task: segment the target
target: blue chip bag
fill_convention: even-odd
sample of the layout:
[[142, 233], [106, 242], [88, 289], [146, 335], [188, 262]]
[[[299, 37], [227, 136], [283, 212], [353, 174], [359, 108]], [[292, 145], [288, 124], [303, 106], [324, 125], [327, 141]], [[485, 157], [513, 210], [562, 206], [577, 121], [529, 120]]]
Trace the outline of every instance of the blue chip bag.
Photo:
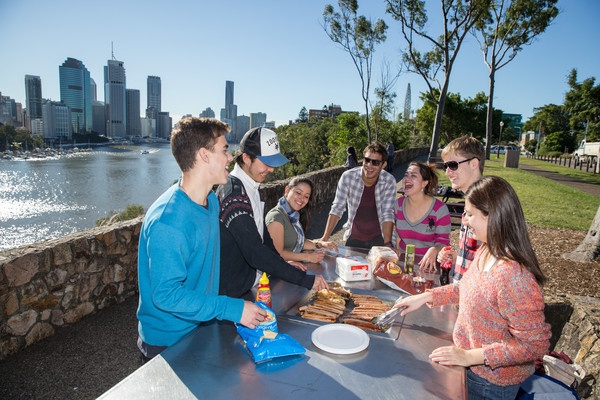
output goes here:
[[278, 333], [278, 329], [275, 314], [269, 307], [262, 302], [255, 303], [267, 312], [267, 319], [253, 329], [248, 328], [240, 324], [236, 323], [236, 328], [238, 333], [244, 341], [255, 363], [259, 363], [271, 360], [275, 358], [296, 355], [301, 355], [305, 353], [305, 349], [294, 339], [290, 335]]

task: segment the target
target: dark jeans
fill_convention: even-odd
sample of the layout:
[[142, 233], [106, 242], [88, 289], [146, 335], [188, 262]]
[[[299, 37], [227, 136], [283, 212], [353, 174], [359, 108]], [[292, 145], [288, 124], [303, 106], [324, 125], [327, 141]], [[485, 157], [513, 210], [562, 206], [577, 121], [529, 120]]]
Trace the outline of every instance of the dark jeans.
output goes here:
[[383, 238], [382, 236], [378, 236], [368, 241], [361, 241], [354, 238], [350, 236], [346, 241], [345, 245], [349, 247], [355, 247], [369, 249], [374, 246], [383, 246], [384, 244]]
[[164, 346], [156, 346], [150, 345], [146, 343], [138, 336], [137, 345], [140, 351], [140, 355], [139, 360], [141, 365], [142, 365], [149, 361], [160, 353], [168, 347]]
[[520, 385], [501, 386], [495, 385], [474, 373], [469, 369], [467, 369], [467, 377], [468, 399], [471, 400], [513, 400], [517, 395]]

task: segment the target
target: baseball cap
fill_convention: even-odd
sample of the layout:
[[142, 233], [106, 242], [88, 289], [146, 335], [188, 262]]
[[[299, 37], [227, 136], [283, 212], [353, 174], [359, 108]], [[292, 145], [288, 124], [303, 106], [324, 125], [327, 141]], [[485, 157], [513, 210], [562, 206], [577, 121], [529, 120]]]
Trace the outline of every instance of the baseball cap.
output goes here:
[[240, 150], [245, 153], [255, 156], [266, 165], [270, 167], [278, 167], [284, 165], [289, 161], [285, 156], [280, 153], [280, 146], [277, 136], [275, 132], [267, 128], [257, 127], [246, 132], [240, 143]]

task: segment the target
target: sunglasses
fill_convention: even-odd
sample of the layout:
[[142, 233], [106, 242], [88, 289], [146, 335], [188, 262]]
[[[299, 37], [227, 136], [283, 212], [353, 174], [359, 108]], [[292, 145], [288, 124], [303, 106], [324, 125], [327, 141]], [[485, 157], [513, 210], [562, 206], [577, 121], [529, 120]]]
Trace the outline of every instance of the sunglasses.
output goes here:
[[376, 167], [381, 165], [383, 161], [382, 160], [378, 160], [365, 157], [364, 158], [363, 164], [365, 164], [369, 163], [374, 166], [376, 166]]
[[478, 159], [477, 157], [472, 157], [459, 162], [455, 161], [452, 161], [446, 162], [442, 164], [443, 168], [443, 170], [446, 170], [448, 168], [453, 171], [456, 171], [458, 168], [460, 163], [461, 164], [470, 161], [477, 158]]

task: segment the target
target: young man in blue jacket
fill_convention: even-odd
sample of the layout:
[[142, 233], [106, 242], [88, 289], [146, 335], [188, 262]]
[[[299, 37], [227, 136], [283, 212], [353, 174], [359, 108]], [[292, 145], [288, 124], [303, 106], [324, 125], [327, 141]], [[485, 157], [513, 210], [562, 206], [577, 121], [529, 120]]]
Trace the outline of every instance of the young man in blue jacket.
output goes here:
[[182, 172], [182, 178], [158, 198], [149, 209], [144, 218], [140, 235], [138, 257], [139, 303], [137, 312], [139, 337], [138, 346], [144, 362], [149, 360], [196, 328], [203, 322], [213, 320], [229, 320], [253, 328], [266, 318], [266, 312], [252, 302], [219, 295], [220, 242], [219, 225], [219, 202], [212, 188], [227, 181], [227, 166], [232, 160], [225, 137], [229, 130], [229, 125], [216, 119], [189, 117], [180, 121], [171, 134], [171, 150]]

